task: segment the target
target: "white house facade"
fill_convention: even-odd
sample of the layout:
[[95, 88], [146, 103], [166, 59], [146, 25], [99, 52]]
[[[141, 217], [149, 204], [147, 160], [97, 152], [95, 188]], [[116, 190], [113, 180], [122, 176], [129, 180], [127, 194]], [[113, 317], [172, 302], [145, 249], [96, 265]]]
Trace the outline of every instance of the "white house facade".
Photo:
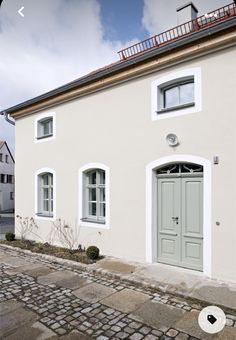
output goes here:
[[14, 209], [14, 160], [12, 155], [9, 149], [6, 141], [0, 141], [0, 212], [13, 211]]
[[95, 244], [103, 254], [149, 263], [157, 262], [199, 271], [210, 277], [236, 283], [236, 218], [235, 214], [236, 186], [231, 174], [236, 165], [235, 142], [235, 129], [236, 123], [235, 108], [236, 73], [235, 64], [236, 56], [235, 5], [231, 4], [221, 12], [216, 12], [215, 21], [203, 23], [202, 19], [191, 19], [192, 30], [143, 50], [138, 46], [120, 52], [121, 60], [65, 86], [7, 110], [16, 121], [16, 214], [35, 218], [38, 226], [41, 239], [47, 241], [53, 222], [60, 218], [73, 225], [76, 220], [80, 228], [80, 243], [85, 246]]

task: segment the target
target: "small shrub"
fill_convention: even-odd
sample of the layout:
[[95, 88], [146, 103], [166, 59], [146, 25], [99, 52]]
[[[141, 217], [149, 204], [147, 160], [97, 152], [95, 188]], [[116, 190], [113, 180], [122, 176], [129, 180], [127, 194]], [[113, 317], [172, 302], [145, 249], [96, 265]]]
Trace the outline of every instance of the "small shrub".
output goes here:
[[95, 246], [89, 246], [86, 251], [86, 254], [88, 258], [94, 260], [98, 258], [99, 256], [99, 248]]
[[15, 234], [10, 232], [9, 232], [5, 234], [5, 237], [7, 241], [14, 241], [15, 239]]

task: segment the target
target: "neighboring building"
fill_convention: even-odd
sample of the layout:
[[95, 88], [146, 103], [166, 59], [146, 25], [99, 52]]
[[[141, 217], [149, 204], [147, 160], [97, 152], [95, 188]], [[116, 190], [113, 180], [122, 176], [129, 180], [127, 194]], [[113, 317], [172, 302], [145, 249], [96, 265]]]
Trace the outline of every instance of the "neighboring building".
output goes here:
[[9, 149], [6, 141], [0, 141], [0, 214], [1, 212], [10, 211], [14, 212], [14, 160], [12, 155]]
[[6, 110], [16, 121], [16, 213], [22, 216], [34, 216], [39, 227], [38, 232], [43, 240], [48, 240], [53, 221], [60, 218], [72, 224], [77, 219], [80, 226], [80, 240], [83, 245], [97, 244], [103, 254], [139, 261], [158, 262], [200, 271], [211, 277], [236, 282], [236, 183], [231, 175], [236, 166], [235, 139], [236, 116], [235, 111], [236, 74], [235, 62], [236, 58], [235, 5], [231, 4], [206, 16], [196, 18], [196, 9], [191, 3], [178, 9], [179, 20], [192, 21], [119, 52], [121, 60], [48, 93]]

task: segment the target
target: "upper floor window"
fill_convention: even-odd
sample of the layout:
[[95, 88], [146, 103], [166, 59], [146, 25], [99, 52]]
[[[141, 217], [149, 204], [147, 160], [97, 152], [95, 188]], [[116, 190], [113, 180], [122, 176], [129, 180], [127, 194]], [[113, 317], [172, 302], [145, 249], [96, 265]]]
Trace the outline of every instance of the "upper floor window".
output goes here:
[[49, 118], [45, 118], [39, 121], [38, 122], [38, 139], [43, 138], [47, 138], [52, 136], [53, 134], [53, 118], [51, 117], [47, 117]]
[[155, 120], [172, 117], [185, 114], [190, 113], [201, 111], [201, 72], [200, 68], [191, 68], [193, 69], [188, 69], [171, 73], [152, 82], [152, 119]]
[[4, 154], [0, 153], [0, 162], [3, 162], [3, 155]]
[[8, 155], [5, 155], [5, 162], [8, 163]]
[[50, 113], [50, 114], [45, 113], [40, 115], [36, 118], [35, 125], [35, 141], [38, 142], [47, 141], [47, 140], [55, 138], [55, 115], [54, 113]]
[[49, 217], [53, 217], [53, 201], [54, 197], [53, 188], [53, 174], [51, 173], [43, 173], [38, 175], [38, 211], [37, 215], [42, 216]]
[[178, 82], [165, 87], [161, 88], [162, 103], [159, 113], [163, 111], [171, 110], [173, 109], [177, 109], [181, 107], [193, 106], [194, 104], [194, 80], [192, 79], [188, 79], [190, 80], [182, 81]]

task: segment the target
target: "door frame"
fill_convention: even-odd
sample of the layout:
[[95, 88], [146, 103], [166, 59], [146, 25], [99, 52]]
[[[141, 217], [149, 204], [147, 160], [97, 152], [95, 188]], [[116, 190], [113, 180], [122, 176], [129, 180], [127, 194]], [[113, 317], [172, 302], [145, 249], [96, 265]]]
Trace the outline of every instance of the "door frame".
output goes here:
[[203, 273], [211, 278], [212, 274], [212, 229], [211, 225], [212, 219], [212, 210], [211, 206], [212, 202], [211, 193], [212, 172], [211, 167], [211, 162], [204, 158], [193, 155], [174, 155], [172, 156], [166, 156], [153, 161], [146, 166], [146, 262], [150, 263], [157, 262], [157, 179], [155, 171], [159, 168], [172, 163], [181, 162], [198, 164], [203, 166]]

